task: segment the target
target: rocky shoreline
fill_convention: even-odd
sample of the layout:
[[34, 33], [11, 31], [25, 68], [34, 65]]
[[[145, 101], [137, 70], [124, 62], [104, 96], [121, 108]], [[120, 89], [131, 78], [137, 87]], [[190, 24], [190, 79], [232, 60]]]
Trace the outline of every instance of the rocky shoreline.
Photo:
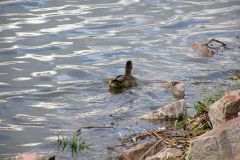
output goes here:
[[[127, 138], [130, 141], [136, 141], [139, 139], [149, 139], [142, 143], [138, 144], [124, 151], [117, 157], [108, 159], [129, 160], [137, 160], [141, 159], [152, 160], [181, 159], [194, 160], [209, 159], [213, 160], [230, 159], [240, 159], [240, 115], [240, 89], [226, 92], [223, 96], [208, 107], [202, 102], [198, 102], [196, 105], [200, 111], [191, 119], [187, 114], [187, 110], [185, 100], [182, 99], [160, 108], [154, 112], [145, 114], [139, 118], [154, 120], [158, 119], [163, 120], [176, 120], [174, 126], [155, 131], [151, 130], [148, 130], [144, 133]], [[174, 90], [176, 83], [168, 83], [168, 86]], [[181, 84], [180, 91], [184, 91], [184, 84], [180, 83], [176, 84]], [[170, 84], [175, 84], [171, 86]]]

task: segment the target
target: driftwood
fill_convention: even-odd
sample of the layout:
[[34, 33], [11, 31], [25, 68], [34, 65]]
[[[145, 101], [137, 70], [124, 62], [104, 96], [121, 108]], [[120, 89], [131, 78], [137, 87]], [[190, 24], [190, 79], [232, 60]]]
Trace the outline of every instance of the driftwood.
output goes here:
[[202, 44], [203, 43], [194, 43], [192, 44], [192, 48], [204, 57], [212, 57], [220, 51], [222, 51], [222, 52], [226, 50], [227, 49], [227, 45], [224, 43], [220, 41], [215, 39], [212, 39], [207, 42]]
[[[210, 48], [211, 49], [218, 49], [222, 47], [225, 49], [227, 49], [227, 45], [224, 43], [216, 39], [211, 39], [211, 40], [204, 44], [206, 46]], [[217, 47], [213, 47], [213, 43], [217, 43], [219, 45]]]

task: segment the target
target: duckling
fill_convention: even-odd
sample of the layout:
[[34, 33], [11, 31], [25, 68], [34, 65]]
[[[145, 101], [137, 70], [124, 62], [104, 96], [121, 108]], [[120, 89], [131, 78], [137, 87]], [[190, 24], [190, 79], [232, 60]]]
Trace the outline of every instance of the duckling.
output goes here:
[[119, 75], [115, 78], [108, 81], [108, 86], [109, 84], [110, 89], [122, 89], [126, 88], [131, 87], [134, 83], [135, 78], [133, 77], [131, 73], [132, 69], [132, 63], [131, 61], [127, 61], [125, 67], [125, 74], [123, 75]]

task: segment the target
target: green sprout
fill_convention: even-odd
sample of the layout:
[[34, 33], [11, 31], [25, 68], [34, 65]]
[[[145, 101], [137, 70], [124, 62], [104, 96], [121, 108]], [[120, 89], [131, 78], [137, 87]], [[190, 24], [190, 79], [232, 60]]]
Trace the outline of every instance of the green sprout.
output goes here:
[[216, 89], [207, 93], [207, 91], [204, 93], [202, 93], [202, 97], [200, 101], [197, 102], [194, 106], [195, 110], [197, 113], [198, 114], [206, 113], [208, 112], [208, 108], [214, 103], [220, 99], [224, 94], [224, 93], [223, 89], [217, 88], [219, 89]]
[[86, 149], [90, 149], [89, 146], [90, 145], [86, 143], [85, 140], [84, 140], [78, 135], [74, 134], [69, 140], [67, 137], [60, 135], [57, 136], [58, 140], [57, 139], [58, 145], [58, 146], [62, 148], [62, 151], [64, 151], [67, 147], [70, 148], [70, 149], [73, 154], [77, 154], [80, 151], [82, 151]]

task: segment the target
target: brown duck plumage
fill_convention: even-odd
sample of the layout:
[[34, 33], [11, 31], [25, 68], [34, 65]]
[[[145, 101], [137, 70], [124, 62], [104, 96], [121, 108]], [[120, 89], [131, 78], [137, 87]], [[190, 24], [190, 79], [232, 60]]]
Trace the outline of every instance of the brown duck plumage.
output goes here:
[[108, 84], [109, 84], [110, 89], [120, 89], [127, 88], [133, 85], [134, 79], [134, 78], [131, 73], [132, 69], [132, 63], [131, 61], [127, 61], [126, 63], [125, 70], [125, 74], [123, 75], [118, 75], [116, 78], [109, 80]]

